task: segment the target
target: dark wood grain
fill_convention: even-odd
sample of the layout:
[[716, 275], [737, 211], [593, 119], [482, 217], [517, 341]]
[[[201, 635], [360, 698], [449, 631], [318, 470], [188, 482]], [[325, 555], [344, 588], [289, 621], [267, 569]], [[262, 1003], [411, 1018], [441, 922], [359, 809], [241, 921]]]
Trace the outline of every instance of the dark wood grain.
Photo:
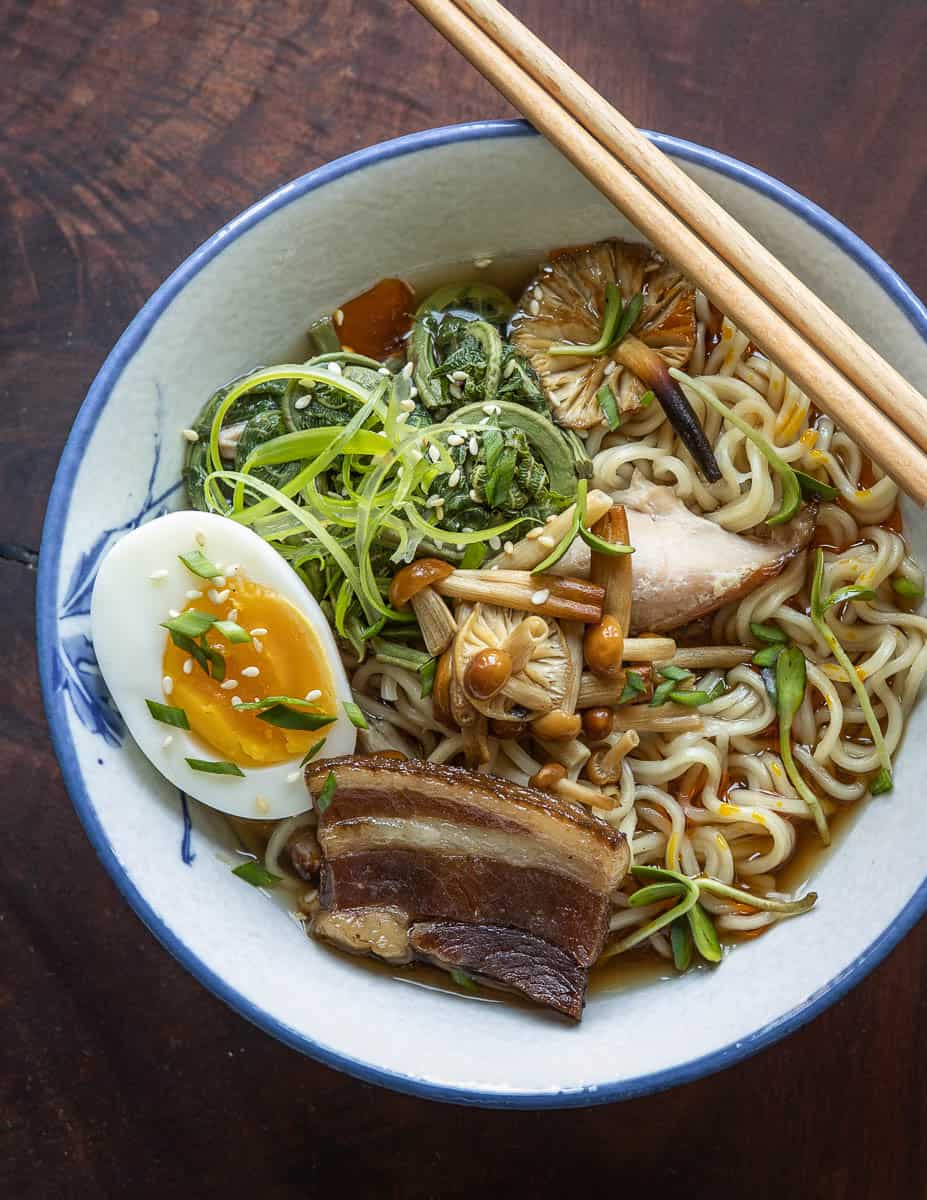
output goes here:
[[[0, 847], [0, 1196], [295, 1196], [319, 1192], [408, 1197], [595, 1192], [727, 1197], [910, 1198], [926, 1195], [927, 929], [918, 928], [873, 976], [811, 1026], [743, 1065], [669, 1094], [583, 1113], [492, 1113], [448, 1108], [367, 1087], [301, 1058], [252, 1028], [195, 984], [140, 925], [94, 857], [61, 786], [41, 714], [33, 652], [31, 548], [37, 547], [48, 488], [68, 427], [101, 360], [145, 297], [210, 231], [275, 185], [343, 152], [417, 128], [509, 112], [493, 91], [400, 0], [302, 0], [150, 3], [7, 0], [0, 8], [0, 241], [5, 269], [0, 297], [0, 543], [17, 545], [0, 564], [5, 620], [5, 686], [0, 692]], [[921, 0], [679, 0], [514, 0], [511, 6], [639, 124], [702, 141], [754, 163], [792, 184], [849, 223], [921, 292], [927, 290], [923, 79], [927, 70], [927, 8]]]

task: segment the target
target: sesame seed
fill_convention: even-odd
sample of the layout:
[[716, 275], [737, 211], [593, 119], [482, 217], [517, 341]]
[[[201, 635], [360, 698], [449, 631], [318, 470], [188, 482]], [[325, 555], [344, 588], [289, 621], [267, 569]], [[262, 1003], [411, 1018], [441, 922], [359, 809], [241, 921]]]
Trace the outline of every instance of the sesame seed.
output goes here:
[[200, 547], [204, 546], [206, 541], [206, 537], [205, 533], [201, 530], [197, 530], [195, 533], [195, 540]]
[[270, 806], [266, 798], [260, 795], [258, 795], [255, 800], [255, 806], [258, 811], [264, 814], [270, 811]]
[[478, 269], [484, 269], [492, 264], [492, 258], [488, 257], [481, 257], [483, 258], [474, 259], [473, 262], [474, 267]]
[[179, 617], [180, 613], [178, 609], [170, 608], [168, 612], [169, 617], [173, 619]]
[[506, 541], [503, 546], [504, 553], [507, 555], [512, 555], [514, 552], [514, 544], [510, 541]]
[[481, 407], [483, 412], [488, 415], [492, 415], [494, 410], [494, 406], [490, 403], [484, 403]]
[[165, 675], [162, 680], [162, 687], [163, 693], [167, 696], [169, 696], [173, 690], [174, 685], [173, 680], [169, 675]]
[[212, 578], [213, 585], [218, 588], [222, 588], [226, 586], [226, 576], [219, 574]]
[[233, 608], [229, 610], [227, 615], [227, 619], [234, 622], [237, 621], [238, 616], [238, 612], [237, 608]]
[[463, 390], [460, 384], [452, 382], [449, 385], [449, 393], [453, 399], [461, 399], [463, 395]]
[[400, 412], [397, 418], [397, 424], [403, 424], [407, 422], [409, 418], [410, 414], [407, 410], [403, 412]]
[[341, 365], [336, 362], [331, 362], [327, 364], [327, 366], [329, 373], [340, 377], [343, 373]]
[[526, 535], [525, 534], [526, 538], [531, 540], [539, 538], [541, 535], [543, 527], [535, 527], [528, 531]]
[[381, 367], [377, 369], [379, 374], [386, 377], [390, 377], [391, 373], [389, 369], [385, 367]]
[[501, 547], [501, 539], [497, 536], [493, 535], [489, 540], [489, 545], [492, 550], [499, 550]]
[[543, 298], [543, 292], [541, 287], [536, 285], [533, 289], [533, 295], [534, 299], [540, 302]]
[[161, 749], [166, 749], [172, 744], [173, 740], [173, 735], [166, 735], [161, 744]]
[[298, 770], [289, 773], [286, 777], [286, 782], [291, 783], [297, 782], [301, 777], [302, 773]]
[[468, 447], [469, 449], [469, 453], [474, 457], [478, 455], [479, 451], [479, 444], [475, 435], [472, 435], [469, 439]]
[[241, 672], [242, 676], [249, 678], [253, 678], [259, 676], [261, 670], [256, 666], [250, 666], [243, 668]]
[[307, 693], [305, 697], [306, 701], [311, 703], [320, 699], [322, 695], [321, 689], [314, 689]]
[[160, 581], [168, 577], [169, 573], [167, 569], [159, 569], [151, 573], [149, 579], [154, 582]]
[[226, 575], [232, 575], [236, 573], [240, 570], [240, 564], [236, 563], [230, 563], [225, 569]]
[[224, 604], [230, 594], [229, 589], [217, 590], [214, 587], [208, 590], [208, 597], [213, 604], [220, 605]]
[[202, 598], [203, 592], [196, 589], [190, 589], [185, 592], [185, 598], [192, 600]]
[[415, 407], [414, 401], [411, 399], [405, 399], [401, 401], [399, 406], [402, 411], [409, 412], [414, 411]]
[[440, 451], [436, 445], [430, 445], [428, 452], [428, 456], [433, 463], [439, 462], [441, 457]]
[[466, 439], [458, 434], [450, 434], [447, 440], [449, 446], [453, 446], [455, 447], [463, 445]]
[[479, 496], [475, 489], [470, 489], [469, 494], [469, 498], [473, 501], [479, 504]]
[[411, 378], [413, 371], [413, 365], [410, 361], [404, 365], [401, 373], [403, 377], [407, 379]]
[[234, 690], [238, 685], [238, 680], [236, 679], [230, 678], [223, 681], [220, 685], [223, 690]]
[[538, 316], [540, 312], [540, 305], [536, 299], [532, 299], [527, 306], [529, 314], [533, 316]]
[[417, 387], [413, 385], [410, 389], [410, 397], [414, 398], [418, 396], [418, 391]]
[[342, 309], [338, 308], [334, 314], [334, 320], [336, 325], [341, 326], [344, 321], [344, 314]]
[[471, 533], [475, 532], [473, 527], [466, 526], [462, 528], [462, 532], [467, 533]]
[[607, 363], [604, 369], [604, 375], [607, 377], [614, 373], [616, 369], [617, 364], [612, 360]]
[[236, 695], [231, 697], [231, 704], [233, 707], [237, 707], [243, 703], [239, 696]]
[[255, 627], [249, 631], [252, 637], [259, 637], [266, 636], [268, 632], [268, 629], [264, 627]]
[[430, 495], [426, 501], [426, 507], [433, 509], [443, 505], [443, 499], [438, 495]]
[[263, 652], [263, 643], [260, 639], [256, 638], [252, 638], [252, 644], [255, 651], [259, 654]]
[[552, 514], [545, 519], [545, 524], [549, 524], [553, 523], [556, 519], [556, 515]]
[[469, 381], [469, 376], [467, 372], [462, 370], [455, 370], [450, 375], [450, 379], [455, 382], [462, 384], [464, 384]]
[[199, 441], [199, 435], [193, 428], [184, 428], [181, 432], [184, 439], [191, 443], [195, 443]]
[[503, 373], [503, 378], [508, 379], [515, 371], [517, 364], [515, 357], [511, 357], [506, 364]]
[[307, 395], [302, 395], [294, 401], [294, 408], [301, 411], [308, 407], [311, 397]]
[[545, 588], [546, 589], [541, 589], [532, 594], [531, 599], [532, 604], [540, 606], [546, 603], [550, 596], [550, 590]]
[[192, 673], [194, 664], [192, 658], [187, 658], [183, 664], [183, 672], [188, 675]]
[[545, 534], [538, 537], [538, 544], [543, 547], [551, 550], [556, 544], [554, 539], [548, 535]]
[[457, 486], [460, 482], [461, 472], [459, 468], [455, 468], [450, 475], [448, 479], [448, 486], [452, 488]]

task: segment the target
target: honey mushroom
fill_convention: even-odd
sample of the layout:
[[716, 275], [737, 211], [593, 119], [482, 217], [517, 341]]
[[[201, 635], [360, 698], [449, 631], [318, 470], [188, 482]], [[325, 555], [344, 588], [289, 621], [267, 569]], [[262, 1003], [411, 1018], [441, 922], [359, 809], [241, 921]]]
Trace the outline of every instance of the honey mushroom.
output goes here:
[[459, 630], [454, 645], [455, 676], [459, 679], [468, 700], [488, 718], [503, 721], [544, 715], [568, 699], [574, 682], [572, 666], [560, 626], [537, 615], [524, 616], [518, 611], [484, 603], [471, 606], [462, 603], [458, 608]]
[[640, 744], [640, 738], [636, 730], [631, 729], [623, 732], [617, 742], [607, 749], [594, 752], [586, 764], [585, 775], [593, 783], [602, 786], [614, 783], [620, 778], [623, 759]]
[[453, 574], [453, 566], [438, 559], [424, 558], [416, 560], [397, 572], [391, 583], [389, 595], [391, 605], [400, 610], [411, 603], [426, 646], [430, 654], [437, 656], [443, 653], [451, 643], [457, 631], [457, 624], [446, 603], [434, 590], [433, 585]]
[[[624, 656], [624, 639], [630, 624], [632, 577], [631, 554], [610, 555], [593, 549], [590, 556], [590, 580], [604, 589], [601, 621], [588, 627], [584, 637], [584, 658], [586, 664], [594, 674], [605, 679], [615, 678], [621, 673]], [[627, 545], [629, 536], [627, 516], [623, 506], [615, 505], [593, 525], [592, 532], [599, 538], [612, 545]]]
[[608, 810], [616, 806], [617, 800], [598, 789], [568, 778], [566, 768], [561, 764], [553, 761], [544, 764], [534, 776], [529, 780], [530, 786], [553, 794], [562, 799], [583, 804], [590, 807]]

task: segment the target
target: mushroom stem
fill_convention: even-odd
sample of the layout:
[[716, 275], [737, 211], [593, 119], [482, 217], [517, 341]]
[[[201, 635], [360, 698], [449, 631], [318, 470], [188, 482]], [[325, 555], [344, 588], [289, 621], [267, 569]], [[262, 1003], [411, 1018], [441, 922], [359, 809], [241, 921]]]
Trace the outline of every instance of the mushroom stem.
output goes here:
[[721, 479], [721, 474], [711, 446], [687, 398], [669, 374], [669, 369], [657, 353], [630, 333], [614, 349], [614, 357], [645, 383], [657, 396], [671, 424], [680, 437], [708, 481], [713, 483]]
[[[546, 525], [536, 527], [514, 545], [512, 553], [498, 556], [492, 561], [508, 569], [529, 571], [540, 563], [550, 552], [553, 546], [560, 542], [570, 529], [575, 512], [575, 503], [567, 508]], [[590, 527], [612, 508], [612, 499], [602, 490], [594, 489], [588, 492], [586, 499], [586, 524]], [[550, 545], [539, 543], [542, 537], [550, 541]]]
[[[590, 580], [604, 588], [603, 615], [615, 617], [625, 635], [629, 631], [632, 593], [632, 555], [607, 555], [593, 550], [590, 556]], [[615, 504], [592, 528], [592, 532], [606, 542], [613, 545], [626, 545], [630, 543], [627, 515], [624, 506]]]
[[[750, 662], [755, 652], [752, 648], [736, 646], [709, 646], [699, 647], [678, 647], [672, 659], [673, 665], [691, 669], [714, 668], [724, 669]], [[657, 665], [669, 665], [664, 662]]]
[[619, 798], [610, 796], [598, 789], [579, 782], [565, 778], [554, 785], [553, 791], [561, 798], [576, 802], [599, 809], [606, 810], [615, 809]]
[[553, 707], [553, 702], [547, 691], [542, 687], [523, 678], [518, 678], [513, 675], [501, 689], [502, 694], [518, 706], [540, 714], [549, 712]]
[[409, 599], [421, 630], [424, 641], [429, 653], [435, 656], [442, 654], [449, 646], [457, 631], [457, 624], [445, 601], [429, 585]]
[[675, 658], [677, 651], [675, 640], [667, 637], [641, 637], [637, 638], [624, 638], [623, 657], [626, 662], [652, 662]]
[[511, 659], [513, 675], [522, 672], [532, 657], [535, 649], [543, 643], [548, 631], [546, 621], [538, 616], [529, 616], [522, 620], [509, 635], [503, 645], [503, 649], [507, 651]]
[[628, 729], [623, 732], [616, 743], [606, 750], [599, 751], [593, 754], [586, 766], [586, 773], [591, 782], [600, 785], [613, 783], [620, 778], [623, 759], [639, 745], [640, 737], [636, 730]]
[[680, 706], [665, 704], [656, 709], [652, 708], [648, 705], [637, 704], [618, 707], [615, 714], [615, 728], [621, 730], [633, 729], [640, 732], [684, 732], [700, 730], [704, 727], [702, 718]]
[[455, 570], [452, 574], [433, 585], [436, 592], [443, 596], [472, 603], [481, 602], [558, 619], [594, 623], [601, 619], [601, 606], [604, 592], [601, 587], [587, 581], [543, 574], [534, 576], [523, 570]]
[[623, 670], [619, 677], [612, 679], [603, 679], [589, 671], [583, 671], [580, 680], [579, 691], [576, 705], [577, 709], [583, 709], [599, 707], [608, 707], [617, 704], [624, 690], [626, 682], [626, 674]]

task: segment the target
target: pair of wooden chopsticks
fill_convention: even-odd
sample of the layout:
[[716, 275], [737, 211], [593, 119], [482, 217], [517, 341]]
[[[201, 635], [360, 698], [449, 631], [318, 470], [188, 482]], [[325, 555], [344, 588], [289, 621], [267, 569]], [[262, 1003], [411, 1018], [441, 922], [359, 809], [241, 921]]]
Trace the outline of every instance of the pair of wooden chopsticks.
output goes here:
[[495, 0], [409, 0], [412, 4], [670, 260], [692, 279], [727, 316], [920, 505], [927, 503], [927, 400], [733, 218], [550, 49]]

